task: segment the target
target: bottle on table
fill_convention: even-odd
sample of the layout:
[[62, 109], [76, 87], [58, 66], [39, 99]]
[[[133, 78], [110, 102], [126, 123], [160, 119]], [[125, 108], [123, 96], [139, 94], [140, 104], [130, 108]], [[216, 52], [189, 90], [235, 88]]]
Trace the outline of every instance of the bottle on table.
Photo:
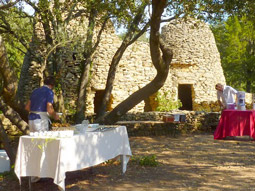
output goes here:
[[241, 91], [239, 91], [237, 95], [238, 101], [237, 106], [239, 110], [246, 110], [245, 103], [245, 92]]

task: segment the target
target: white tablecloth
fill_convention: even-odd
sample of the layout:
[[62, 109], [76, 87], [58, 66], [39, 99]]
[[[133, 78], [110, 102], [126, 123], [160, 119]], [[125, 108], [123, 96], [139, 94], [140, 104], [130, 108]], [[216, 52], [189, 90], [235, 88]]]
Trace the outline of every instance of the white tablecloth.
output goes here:
[[65, 173], [68, 171], [74, 171], [96, 165], [120, 155], [123, 156], [122, 167], [123, 173], [125, 173], [127, 164], [130, 156], [132, 155], [129, 142], [127, 131], [125, 126], [122, 126], [115, 129], [103, 132], [87, 132], [81, 135], [75, 135], [70, 138], [54, 138], [21, 136], [19, 142], [15, 165], [15, 172], [20, 181], [21, 176], [27, 176], [50, 177], [54, 179], [54, 183], [58, 185], [63, 190], [65, 190]]

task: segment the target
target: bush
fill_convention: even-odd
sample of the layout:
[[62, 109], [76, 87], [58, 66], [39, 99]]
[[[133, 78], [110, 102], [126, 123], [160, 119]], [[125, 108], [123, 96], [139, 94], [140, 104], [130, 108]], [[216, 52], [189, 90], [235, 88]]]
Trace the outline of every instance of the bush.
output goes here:
[[173, 101], [172, 99], [172, 95], [171, 97], [168, 92], [164, 92], [162, 93], [158, 92], [156, 97], [155, 99], [158, 103], [158, 105], [156, 109], [156, 111], [165, 112], [166, 112], [176, 109], [180, 108], [182, 105], [181, 101], [178, 99], [177, 101]]
[[133, 156], [131, 160], [142, 166], [149, 166], [154, 167], [158, 166], [159, 163], [158, 163], [156, 155], [150, 155], [146, 156]]

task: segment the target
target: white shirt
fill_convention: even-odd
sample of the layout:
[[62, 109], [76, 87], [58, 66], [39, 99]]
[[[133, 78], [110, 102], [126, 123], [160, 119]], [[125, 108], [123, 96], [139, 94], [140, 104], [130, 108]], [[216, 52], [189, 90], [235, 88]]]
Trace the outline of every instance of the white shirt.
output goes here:
[[223, 91], [217, 91], [217, 99], [219, 100], [221, 99], [224, 106], [226, 106], [228, 104], [232, 104], [236, 102], [235, 97], [235, 95], [239, 92], [233, 88], [229, 86], [223, 86]]

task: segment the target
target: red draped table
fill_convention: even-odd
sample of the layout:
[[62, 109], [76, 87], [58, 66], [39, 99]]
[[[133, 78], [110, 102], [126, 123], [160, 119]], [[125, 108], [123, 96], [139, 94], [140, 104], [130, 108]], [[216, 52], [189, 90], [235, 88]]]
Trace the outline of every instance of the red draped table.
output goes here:
[[214, 139], [222, 139], [228, 136], [249, 136], [255, 139], [255, 132], [254, 128], [255, 124], [255, 111], [253, 110], [242, 111], [238, 110], [224, 110], [221, 115], [221, 117], [218, 125], [214, 134]]

